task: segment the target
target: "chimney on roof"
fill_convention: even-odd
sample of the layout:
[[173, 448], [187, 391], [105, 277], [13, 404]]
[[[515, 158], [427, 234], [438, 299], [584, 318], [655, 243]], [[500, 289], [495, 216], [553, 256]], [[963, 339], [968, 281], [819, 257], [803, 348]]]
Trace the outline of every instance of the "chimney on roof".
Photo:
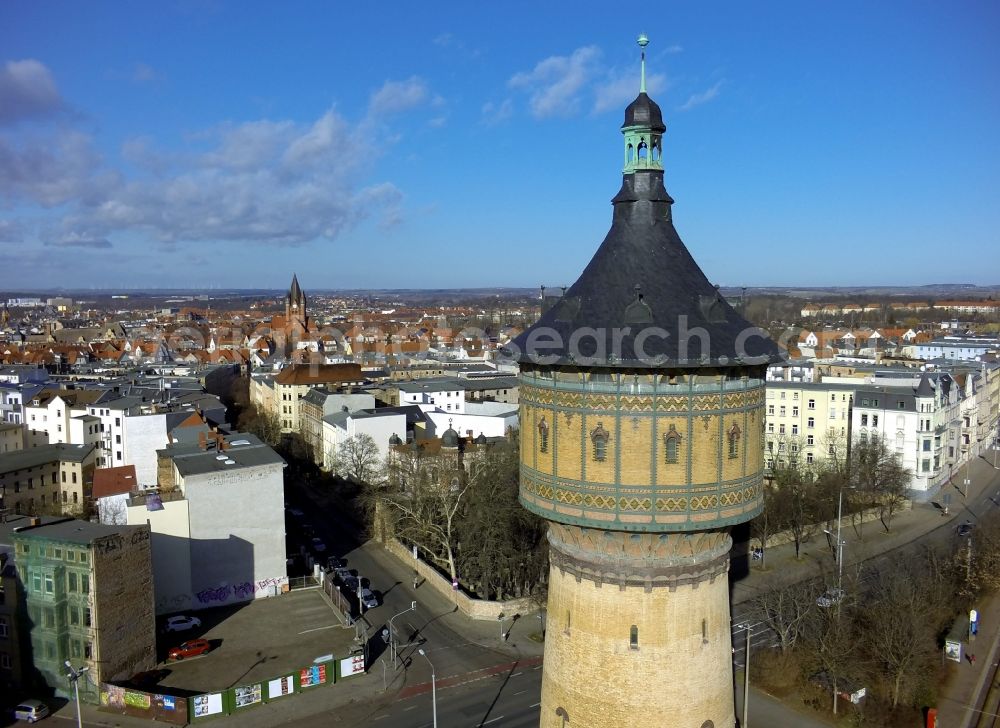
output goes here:
[[30, 522], [29, 522], [31, 526], [37, 526], [41, 525], [41, 521], [40, 517], [35, 516], [31, 517]]
[[216, 433], [216, 443], [217, 450], [222, 451], [226, 451], [226, 444], [223, 433]]
[[198, 437], [199, 448], [203, 451], [207, 449], [207, 445], [206, 436], [204, 432], [199, 432], [199, 439]]

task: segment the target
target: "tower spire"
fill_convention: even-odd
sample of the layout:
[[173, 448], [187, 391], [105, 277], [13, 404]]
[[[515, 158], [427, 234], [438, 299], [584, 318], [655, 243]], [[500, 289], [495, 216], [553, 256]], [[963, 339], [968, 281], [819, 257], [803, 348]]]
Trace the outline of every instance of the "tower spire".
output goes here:
[[641, 68], [640, 93], [646, 93], [645, 64], [645, 49], [649, 42], [649, 40], [645, 33], [640, 33], [637, 39], [637, 43], [641, 49]]

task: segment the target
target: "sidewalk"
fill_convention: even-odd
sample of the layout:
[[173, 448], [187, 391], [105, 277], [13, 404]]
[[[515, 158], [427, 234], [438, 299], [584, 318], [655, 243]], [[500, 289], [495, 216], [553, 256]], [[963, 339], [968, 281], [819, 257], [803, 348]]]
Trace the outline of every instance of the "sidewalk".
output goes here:
[[[877, 519], [857, 527], [850, 526], [845, 516], [841, 539], [846, 542], [843, 553], [845, 574], [854, 565], [904, 546], [938, 529], [952, 530], [967, 520], [974, 521], [985, 513], [977, 506], [986, 494], [995, 494], [1000, 487], [1000, 470], [993, 469], [992, 462], [977, 457], [971, 464], [969, 470], [972, 484], [966, 497], [954, 485], [944, 484], [939, 491], [922, 502], [914, 502], [912, 509], [894, 515], [889, 534]], [[765, 555], [765, 570], [751, 565], [749, 573], [732, 585], [732, 604], [740, 604], [769, 589], [823, 575], [831, 586], [835, 583], [837, 572], [832, 543], [818, 525], [818, 533], [801, 546], [801, 558], [796, 560], [794, 542], [768, 548]], [[938, 504], [946, 493], [951, 495], [949, 513], [945, 516]]]
[[[979, 609], [981, 624], [990, 625], [989, 629], [981, 631], [974, 642], [965, 642], [962, 663], [947, 662], [947, 678], [938, 701], [938, 725], [959, 728], [975, 726], [979, 716], [977, 706], [987, 681], [995, 672], [1000, 644], [1000, 594], [993, 594]], [[977, 656], [974, 664], [964, 657], [969, 653]]]

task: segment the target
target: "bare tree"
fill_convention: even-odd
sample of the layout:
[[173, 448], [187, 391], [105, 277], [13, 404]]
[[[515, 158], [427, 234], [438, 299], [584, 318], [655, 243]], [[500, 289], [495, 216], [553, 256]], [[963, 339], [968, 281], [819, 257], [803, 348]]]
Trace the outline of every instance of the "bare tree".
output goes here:
[[865, 641], [870, 660], [887, 679], [893, 709], [897, 706], [906, 689], [919, 681], [919, 677], [932, 668], [936, 654], [935, 635], [939, 627], [935, 605], [928, 599], [925, 573], [902, 562], [881, 571], [873, 581], [871, 589], [859, 611], [859, 623], [866, 637]]
[[340, 474], [345, 475], [358, 483], [370, 483], [378, 477], [382, 461], [378, 446], [373, 437], [366, 432], [346, 438], [339, 446], [335, 461], [334, 470]]
[[786, 466], [776, 467], [773, 471], [773, 481], [772, 486], [776, 491], [776, 501], [779, 511], [779, 520], [792, 535], [797, 559], [801, 556], [801, 545], [810, 538], [816, 529], [817, 514], [811, 472], [799, 468], [796, 463]]
[[777, 636], [781, 652], [785, 653], [792, 647], [808, 626], [808, 619], [816, 608], [816, 587], [814, 582], [808, 581], [784, 586], [777, 586], [761, 593], [753, 599], [752, 604], [754, 612], [762, 622], [772, 629]]
[[784, 528], [784, 515], [778, 492], [772, 484], [765, 482], [763, 489], [763, 510], [751, 523], [751, 535], [759, 541], [761, 552], [761, 567], [764, 568], [769, 539]]
[[127, 525], [127, 502], [125, 499], [116, 497], [98, 499], [98, 510], [101, 523], [107, 525]]
[[384, 509], [386, 519], [397, 536], [421, 549], [425, 555], [448, 572], [453, 582], [457, 582], [456, 552], [459, 515], [464, 499], [475, 479], [467, 475], [459, 462], [439, 456], [422, 458], [418, 452], [395, 455], [388, 464], [383, 486], [369, 490]]
[[903, 467], [897, 454], [889, 450], [884, 441], [875, 434], [865, 439], [859, 439], [854, 445], [850, 459], [850, 477], [858, 491], [866, 494], [871, 503], [879, 510], [880, 520], [886, 532], [890, 532], [892, 516], [902, 507], [906, 500], [906, 493], [911, 474]]
[[282, 437], [280, 421], [276, 414], [262, 409], [252, 404], [241, 412], [237, 424], [239, 430], [254, 434], [263, 442], [273, 447], [280, 444]]
[[518, 501], [519, 471], [519, 449], [516, 435], [512, 442], [479, 447], [473, 457], [468, 459], [469, 468], [474, 474], [474, 487], [469, 490], [458, 531], [460, 539], [460, 563], [464, 582], [474, 588], [479, 596], [485, 599], [529, 595], [543, 578], [547, 567], [547, 546], [544, 521], [523, 508]]
[[838, 689], [851, 675], [859, 670], [858, 663], [859, 644], [852, 617], [851, 605], [842, 601], [835, 605], [814, 610], [804, 635], [814, 657], [824, 670], [832, 685], [833, 699], [833, 712], [837, 713], [837, 699]]

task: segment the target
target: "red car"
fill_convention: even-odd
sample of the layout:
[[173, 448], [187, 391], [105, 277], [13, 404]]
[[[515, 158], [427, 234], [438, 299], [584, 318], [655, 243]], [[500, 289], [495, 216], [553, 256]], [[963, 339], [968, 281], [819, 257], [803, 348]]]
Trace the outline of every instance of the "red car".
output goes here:
[[169, 659], [179, 660], [204, 654], [208, 652], [211, 647], [209, 642], [204, 639], [196, 639], [184, 642], [180, 645], [169, 650], [168, 655]]

